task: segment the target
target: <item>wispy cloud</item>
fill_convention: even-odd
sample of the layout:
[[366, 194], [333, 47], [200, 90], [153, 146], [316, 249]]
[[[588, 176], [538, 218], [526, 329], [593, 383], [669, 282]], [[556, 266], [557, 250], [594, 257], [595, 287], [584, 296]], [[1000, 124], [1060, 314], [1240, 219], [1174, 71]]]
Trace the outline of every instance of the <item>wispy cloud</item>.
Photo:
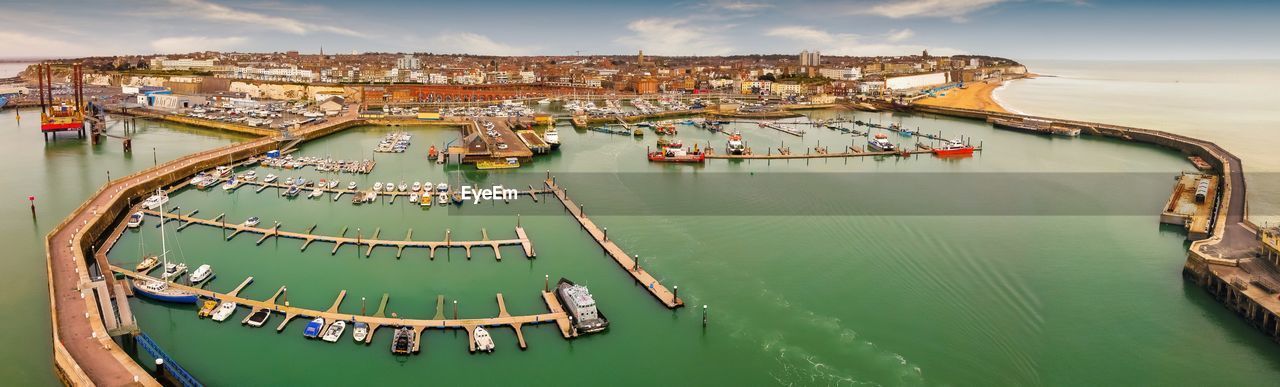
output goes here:
[[773, 4], [762, 2], [756, 2], [740, 0], [711, 0], [708, 4], [711, 8], [723, 10], [742, 12], [748, 12], [761, 10], [774, 7]]
[[220, 51], [233, 49], [248, 41], [246, 37], [217, 37], [195, 36], [183, 36], [179, 37], [169, 37], [153, 40], [149, 45], [158, 53], [164, 54], [183, 53], [206, 51]]
[[991, 7], [1008, 0], [891, 0], [868, 6], [859, 4], [848, 8], [850, 14], [865, 14], [876, 15], [895, 19], [917, 17], [934, 17], [949, 18], [957, 22], [966, 20], [966, 16], [973, 12]]
[[0, 57], [7, 58], [47, 58], [102, 54], [106, 54], [110, 49], [106, 47], [91, 47], [58, 39], [12, 31], [0, 31]]
[[893, 42], [897, 42], [905, 40], [910, 38], [914, 36], [914, 31], [908, 28], [905, 28], [900, 30], [891, 30], [886, 36], [886, 40]]
[[960, 50], [948, 47], [931, 47], [922, 45], [902, 44], [896, 43], [914, 36], [914, 32], [908, 29], [893, 31], [885, 35], [885, 42], [864, 42], [860, 35], [845, 33], [833, 33], [823, 30], [805, 26], [784, 26], [768, 29], [763, 35], [768, 36], [789, 39], [803, 44], [812, 49], [817, 49], [826, 55], [859, 56], [876, 56], [883, 55], [890, 56], [916, 54], [923, 50], [929, 50], [932, 54], [943, 55], [952, 55], [965, 53]]
[[484, 35], [468, 32], [453, 32], [439, 35], [429, 40], [429, 51], [449, 53], [461, 53], [487, 55], [527, 55], [535, 51], [538, 47], [510, 45], [498, 42]]
[[724, 55], [734, 51], [719, 33], [734, 26], [732, 25], [709, 25], [694, 23], [689, 19], [655, 17], [635, 20], [626, 25], [631, 34], [614, 39], [617, 43], [658, 55]]
[[171, 11], [187, 16], [212, 21], [250, 25], [262, 28], [271, 29], [298, 35], [304, 35], [316, 32], [323, 32], [356, 37], [366, 37], [366, 34], [343, 27], [307, 22], [298, 19], [280, 16], [275, 16], [247, 10], [234, 8], [204, 0], [167, 0], [173, 7]]

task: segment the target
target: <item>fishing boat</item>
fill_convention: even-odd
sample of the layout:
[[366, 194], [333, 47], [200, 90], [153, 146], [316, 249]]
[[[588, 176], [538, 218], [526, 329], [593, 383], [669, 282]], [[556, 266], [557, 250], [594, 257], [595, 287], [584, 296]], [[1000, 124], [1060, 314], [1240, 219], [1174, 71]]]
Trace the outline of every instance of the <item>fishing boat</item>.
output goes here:
[[560, 146], [560, 142], [557, 129], [554, 127], [550, 127], [544, 131], [543, 136], [544, 141], [550, 145], [552, 149], [556, 149]]
[[373, 186], [373, 190], [376, 191], [381, 191], [383, 187], [383, 183], [381, 182], [375, 182], [375, 184]]
[[696, 150], [690, 151], [680, 148], [664, 148], [658, 151], [649, 152], [648, 157], [649, 161], [654, 162], [692, 163], [703, 163], [705, 160], [705, 153]]
[[253, 227], [257, 226], [260, 222], [260, 218], [255, 216], [252, 216], [248, 218], [243, 222], [242, 221], [242, 226], [247, 227]]
[[[168, 252], [164, 230], [164, 222], [160, 222], [159, 228], [161, 235], [161, 254], [160, 259], [165, 269], [165, 275], [160, 279], [133, 279], [132, 284], [135, 294], [161, 301], [193, 304], [198, 301], [198, 296], [192, 292], [171, 287], [169, 281], [181, 271], [185, 271], [185, 265], [172, 265], [172, 272], [168, 260]], [[158, 188], [156, 197], [165, 197], [167, 202], [167, 196], [162, 196]], [[157, 204], [163, 214], [163, 201]]]
[[367, 337], [369, 327], [367, 323], [361, 322], [355, 322], [353, 325], [353, 340], [357, 342], [364, 342]]
[[681, 140], [673, 138], [672, 139], [664, 138], [659, 138], [656, 143], [659, 148], [683, 148], [683, 144]]
[[133, 228], [137, 228], [143, 223], [144, 217], [142, 212], [136, 212], [130, 215], [129, 220], [126, 227]]
[[392, 341], [391, 348], [391, 352], [396, 355], [407, 355], [412, 353], [415, 341], [415, 331], [408, 327], [400, 327], [395, 332]]
[[475, 343], [475, 350], [487, 352], [492, 352], [495, 347], [493, 340], [487, 331], [482, 327], [476, 327], [473, 334], [473, 338]]
[[736, 132], [730, 135], [726, 145], [726, 150], [728, 154], [733, 155], [742, 155], [746, 153], [746, 149], [745, 144], [742, 140], [740, 133]]
[[202, 318], [210, 317], [216, 308], [218, 304], [218, 302], [214, 300], [204, 300], [202, 304], [197, 313], [198, 318], [204, 319]]
[[879, 151], [890, 152], [895, 150], [897, 148], [887, 139], [887, 135], [881, 133], [875, 135], [873, 139], [869, 140], [867, 144], [868, 148], [875, 151]]
[[564, 308], [569, 314], [572, 322], [580, 333], [593, 333], [602, 331], [608, 327], [608, 319], [598, 310], [594, 299], [587, 288], [562, 277], [558, 282], [556, 290], [557, 297]]
[[267, 174], [264, 178], [263, 182], [267, 183], [271, 183], [275, 182], [278, 178], [276, 175], [272, 174]]
[[346, 327], [346, 322], [341, 320], [337, 321], [334, 321], [325, 331], [322, 337], [321, 337], [323, 341], [334, 343], [337, 342], [344, 332]]
[[135, 271], [139, 273], [144, 273], [148, 271], [157, 266], [160, 262], [157, 256], [151, 255], [152, 256], [147, 256], [135, 266]]
[[354, 180], [347, 185], [347, 190], [357, 190], [358, 188], [358, 186], [356, 182]]
[[216, 308], [212, 314], [212, 320], [219, 322], [223, 322], [236, 312], [237, 303], [230, 301], [224, 301]]
[[250, 315], [248, 319], [244, 320], [243, 324], [253, 327], [260, 327], [264, 325], [271, 315], [271, 309], [260, 309]]
[[209, 264], [203, 264], [190, 274], [189, 279], [192, 284], [198, 284], [214, 276], [214, 272]]
[[958, 139], [954, 139], [942, 146], [933, 148], [931, 151], [935, 156], [947, 156], [968, 155], [972, 155], [975, 149], [973, 146], [964, 144]]
[[142, 204], [144, 208], [153, 210], [162, 207], [163, 204], [168, 202], [169, 198], [166, 194], [160, 193], [158, 190], [158, 193], [147, 198]]
[[317, 338], [320, 334], [325, 322], [324, 318], [320, 317], [316, 317], [308, 323], [304, 329], [304, 337], [311, 339]]

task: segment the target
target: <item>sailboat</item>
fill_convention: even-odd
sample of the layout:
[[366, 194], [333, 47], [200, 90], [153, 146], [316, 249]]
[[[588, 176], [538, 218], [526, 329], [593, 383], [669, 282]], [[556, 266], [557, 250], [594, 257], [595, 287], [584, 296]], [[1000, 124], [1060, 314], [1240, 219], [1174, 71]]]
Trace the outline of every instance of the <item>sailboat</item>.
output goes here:
[[[170, 287], [169, 277], [166, 275], [164, 280], [136, 278], [131, 282], [136, 294], [146, 297], [161, 301], [194, 304], [198, 302], [198, 297], [195, 293], [185, 290]], [[167, 270], [169, 266], [167, 255], [168, 251], [166, 241], [164, 234], [164, 221], [159, 226], [161, 235], [162, 251], [160, 255], [164, 266]], [[158, 206], [162, 214], [164, 212], [162, 201]], [[157, 189], [157, 195], [161, 194]]]

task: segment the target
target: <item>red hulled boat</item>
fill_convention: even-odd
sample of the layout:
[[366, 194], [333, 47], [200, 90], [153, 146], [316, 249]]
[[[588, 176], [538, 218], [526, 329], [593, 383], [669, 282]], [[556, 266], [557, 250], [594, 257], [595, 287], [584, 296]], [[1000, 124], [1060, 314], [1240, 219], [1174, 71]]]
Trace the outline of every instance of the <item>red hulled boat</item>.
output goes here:
[[958, 140], [953, 140], [942, 146], [934, 148], [930, 151], [936, 156], [959, 156], [972, 155], [975, 149], [972, 145], [967, 145], [962, 143]]

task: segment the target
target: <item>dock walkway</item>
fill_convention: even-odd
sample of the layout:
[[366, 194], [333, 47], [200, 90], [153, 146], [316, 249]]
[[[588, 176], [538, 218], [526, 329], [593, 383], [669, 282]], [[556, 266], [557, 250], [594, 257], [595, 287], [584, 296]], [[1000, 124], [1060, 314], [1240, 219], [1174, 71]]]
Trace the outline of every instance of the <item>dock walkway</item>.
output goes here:
[[662, 284], [642, 267], [637, 267], [636, 262], [611, 240], [607, 239], [607, 235], [583, 214], [581, 207], [568, 198], [564, 189], [556, 185], [554, 179], [546, 179], [545, 184], [555, 195], [572, 215], [582, 226], [602, 247], [619, 265], [656, 298], [667, 307], [673, 309], [683, 306], [684, 302]]

